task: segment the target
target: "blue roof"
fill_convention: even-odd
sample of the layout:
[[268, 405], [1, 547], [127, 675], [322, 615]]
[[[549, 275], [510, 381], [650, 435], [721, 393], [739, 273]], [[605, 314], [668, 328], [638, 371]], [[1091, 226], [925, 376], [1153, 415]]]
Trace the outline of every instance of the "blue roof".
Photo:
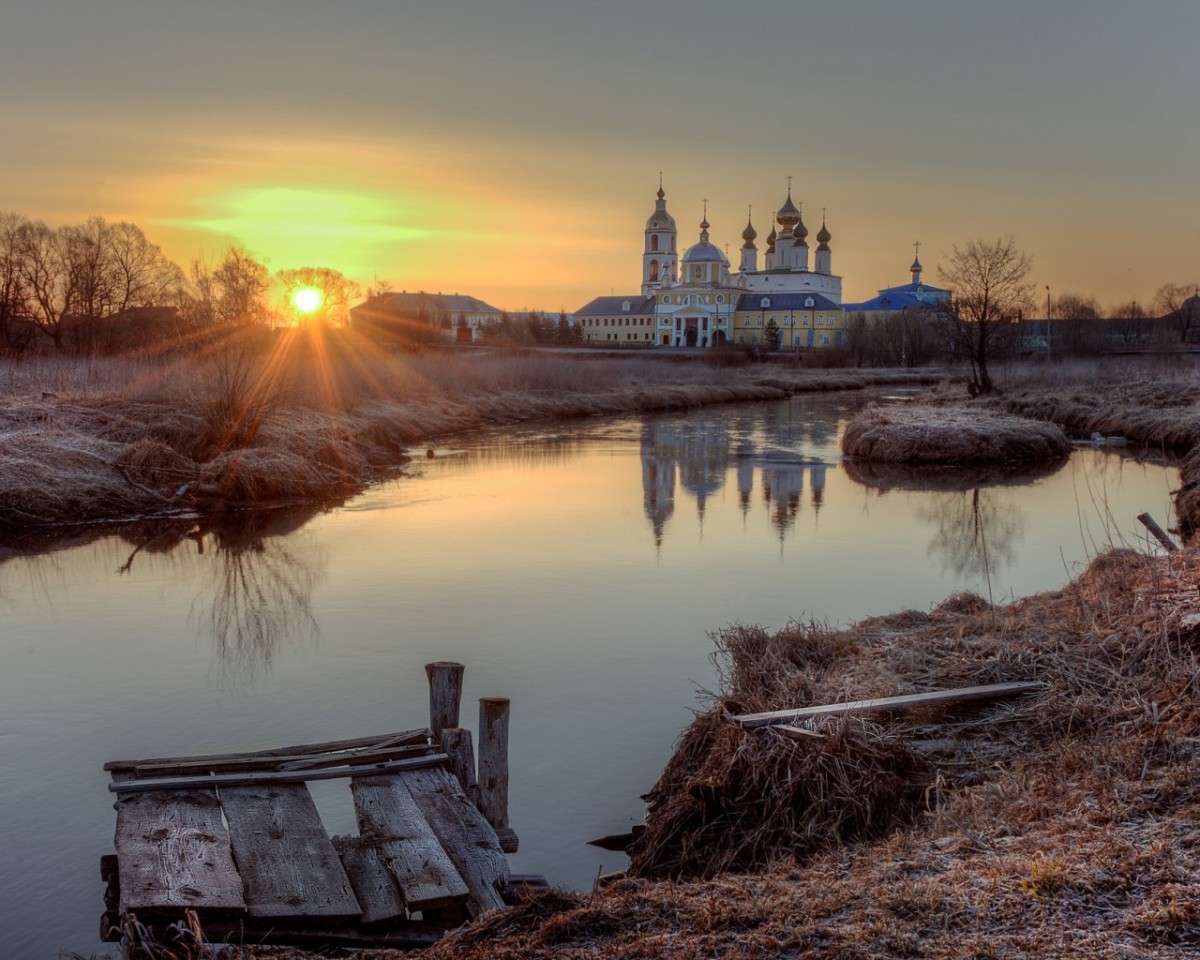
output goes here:
[[[782, 293], [764, 291], [740, 294], [736, 306], [736, 310], [841, 310], [842, 307], [823, 295], [814, 292]], [[769, 306], [762, 307], [762, 300], [769, 300]], [[813, 306], [806, 306], [809, 299], [814, 301]]]
[[[604, 296], [595, 298], [574, 313], [575, 317], [588, 316], [641, 315], [654, 313], [654, 296], [647, 297], [638, 293], [625, 296]], [[629, 303], [629, 309], [624, 309], [625, 303]]]
[[950, 300], [950, 291], [921, 283], [911, 283], [880, 290], [877, 296], [861, 303], [844, 305], [844, 310], [865, 312], [878, 311], [896, 311], [911, 307], [930, 306], [946, 303]]

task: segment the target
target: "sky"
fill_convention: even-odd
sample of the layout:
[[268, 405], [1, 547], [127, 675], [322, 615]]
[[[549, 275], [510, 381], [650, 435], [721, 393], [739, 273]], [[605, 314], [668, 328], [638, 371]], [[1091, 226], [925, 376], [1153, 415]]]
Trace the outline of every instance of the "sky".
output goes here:
[[736, 264], [749, 205], [763, 251], [771, 215], [786, 196], [788, 176], [813, 234], [826, 210], [833, 260], [848, 302], [906, 281], [916, 239], [929, 282], [956, 243], [1012, 236], [1031, 259], [1038, 293], [1094, 295], [1104, 307], [1149, 301], [1159, 285], [1200, 280], [1200, 123], [1200, 5], [1192, 0], [1005, 0], [759, 0], [752, 2], [485, 0], [5, 0], [0, 33], [0, 207], [58, 226], [96, 215], [135, 222], [178, 263], [216, 259], [230, 243], [240, 243], [272, 269], [331, 266], [364, 285], [383, 279], [394, 289], [471, 293], [503, 309], [575, 310], [596, 295], [638, 291], [644, 227], [661, 174], [683, 247], [696, 241], [705, 198], [712, 238]]

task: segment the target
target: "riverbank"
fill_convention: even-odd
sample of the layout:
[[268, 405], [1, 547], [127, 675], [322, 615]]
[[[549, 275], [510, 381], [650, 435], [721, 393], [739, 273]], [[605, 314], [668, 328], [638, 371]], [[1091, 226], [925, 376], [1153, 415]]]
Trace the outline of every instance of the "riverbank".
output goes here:
[[[459, 930], [424, 955], [434, 960], [588, 960], [620, 956], [681, 960], [701, 956], [921, 957], [928, 958], [1008, 957], [1184, 958], [1200, 948], [1200, 782], [1197, 778], [1196, 650], [1200, 647], [1200, 552], [1151, 557], [1125, 550], [1103, 554], [1064, 589], [993, 607], [973, 594], [953, 596], [928, 613], [912, 610], [862, 621], [844, 631], [796, 623], [774, 633], [751, 627], [728, 627], [718, 638], [724, 684], [688, 729], [650, 799], [648, 827], [634, 851], [628, 876], [589, 893], [552, 892]], [[884, 716], [825, 718], [799, 739], [733, 724], [728, 714], [1016, 680], [1036, 682], [1039, 692], [1016, 701]], [[300, 951], [262, 953], [246, 948], [228, 956], [307, 957]]]
[[807, 370], [795, 365], [774, 364], [728, 367], [711, 364], [702, 357], [595, 357], [577, 353], [473, 351], [396, 356], [361, 340], [294, 332], [283, 335], [268, 348], [223, 350], [220, 354], [153, 359], [53, 359], [0, 367], [0, 530], [178, 515], [201, 516], [251, 506], [285, 502], [319, 502], [345, 497], [400, 469], [412, 450], [439, 438], [489, 425], [696, 407], [711, 404], [779, 399], [805, 391], [854, 390], [877, 385], [928, 385], [937, 372]]

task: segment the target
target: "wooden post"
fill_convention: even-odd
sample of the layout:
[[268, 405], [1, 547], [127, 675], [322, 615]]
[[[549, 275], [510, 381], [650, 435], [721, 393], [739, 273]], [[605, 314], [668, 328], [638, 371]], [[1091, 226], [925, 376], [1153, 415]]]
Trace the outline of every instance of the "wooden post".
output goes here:
[[436, 662], [425, 665], [430, 689], [430, 724], [435, 744], [439, 741], [443, 729], [459, 727], [460, 710], [464, 669], [464, 664], [451, 662]]
[[480, 730], [478, 788], [478, 806], [483, 815], [496, 830], [502, 841], [502, 847], [507, 853], [515, 850], [516, 837], [508, 823], [508, 746], [510, 701], [506, 698], [480, 698]]
[[1146, 528], [1160, 543], [1170, 553], [1177, 552], [1178, 548], [1171, 538], [1150, 515], [1147, 511], [1138, 515], [1137, 518]]
[[441, 748], [449, 759], [448, 765], [462, 786], [465, 794], [475, 803], [478, 793], [475, 766], [475, 759], [472, 735], [469, 729], [455, 727], [444, 729], [441, 734]]

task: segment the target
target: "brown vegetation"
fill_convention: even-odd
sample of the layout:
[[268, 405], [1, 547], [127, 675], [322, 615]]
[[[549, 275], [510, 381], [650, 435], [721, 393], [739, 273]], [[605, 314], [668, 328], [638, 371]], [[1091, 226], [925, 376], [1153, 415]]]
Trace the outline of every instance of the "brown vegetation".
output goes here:
[[342, 497], [402, 465], [408, 445], [490, 424], [693, 407], [706, 404], [783, 398], [801, 390], [852, 389], [883, 382], [919, 382], [918, 375], [806, 371], [769, 364], [735, 371], [653, 358], [609, 358], [536, 352], [432, 352], [416, 355], [394, 354], [350, 334], [323, 332], [318, 328], [223, 342], [205, 353], [145, 358], [31, 360], [0, 367], [0, 390], [7, 398], [0, 425], [0, 529], [224, 509], [231, 506]]
[[[724, 687], [688, 730], [650, 798], [648, 826], [633, 854], [630, 876], [589, 894], [548, 893], [512, 910], [487, 915], [427, 952], [431, 960], [597, 960], [610, 957], [787, 956], [819, 958], [1190, 957], [1200, 948], [1200, 779], [1197, 775], [1197, 671], [1200, 648], [1200, 554], [1193, 551], [1157, 558], [1121, 550], [1100, 556], [1067, 588], [993, 608], [975, 595], [954, 596], [931, 612], [905, 611], [838, 631], [797, 623], [773, 634], [755, 627], [732, 627], [720, 633], [718, 655], [725, 668]], [[1039, 680], [1045, 691], [1022, 701], [883, 718], [826, 720], [814, 728], [824, 739], [791, 740], [767, 729], [741, 730], [725, 714], [1011, 680]]]
[[842, 439], [842, 451], [850, 456], [872, 461], [914, 464], [970, 464], [1062, 460], [1070, 452], [1070, 444], [1062, 430], [1053, 424], [1003, 413], [977, 405], [950, 407], [923, 404], [877, 405], [859, 412], [848, 423]]

